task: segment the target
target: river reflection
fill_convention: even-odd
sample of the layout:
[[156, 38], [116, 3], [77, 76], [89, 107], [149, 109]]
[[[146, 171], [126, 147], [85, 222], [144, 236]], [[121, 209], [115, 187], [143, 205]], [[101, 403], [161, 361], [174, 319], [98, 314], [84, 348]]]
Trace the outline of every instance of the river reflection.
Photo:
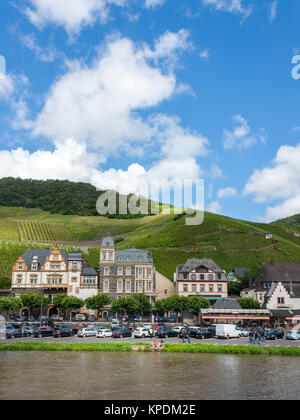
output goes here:
[[298, 358], [253, 356], [199, 354], [135, 353], [84, 352], [80, 353], [64, 352], [0, 352], [0, 399], [99, 399], [103, 400], [116, 399], [149, 399], [153, 400], [164, 399], [300, 399], [300, 364]]

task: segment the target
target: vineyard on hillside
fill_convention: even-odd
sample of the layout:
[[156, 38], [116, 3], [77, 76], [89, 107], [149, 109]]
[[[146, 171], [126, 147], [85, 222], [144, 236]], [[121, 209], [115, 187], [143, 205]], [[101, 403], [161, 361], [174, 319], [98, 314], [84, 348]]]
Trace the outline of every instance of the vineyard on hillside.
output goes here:
[[72, 242], [74, 239], [69, 229], [65, 224], [57, 223], [50, 223], [38, 221], [18, 221], [19, 229], [20, 241], [27, 241], [50, 242]]

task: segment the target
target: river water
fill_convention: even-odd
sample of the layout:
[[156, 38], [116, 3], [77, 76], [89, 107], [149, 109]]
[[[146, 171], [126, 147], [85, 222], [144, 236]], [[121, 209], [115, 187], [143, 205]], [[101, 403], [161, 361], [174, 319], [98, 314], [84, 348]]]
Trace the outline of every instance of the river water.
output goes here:
[[104, 400], [119, 399], [123, 400], [130, 399], [142, 400], [183, 399], [193, 400], [210, 399], [300, 399], [300, 358], [283, 357], [236, 355], [146, 353], [82, 352], [29, 352], [0, 352], [0, 400], [9, 399], [77, 399], [84, 400], [93, 399]]

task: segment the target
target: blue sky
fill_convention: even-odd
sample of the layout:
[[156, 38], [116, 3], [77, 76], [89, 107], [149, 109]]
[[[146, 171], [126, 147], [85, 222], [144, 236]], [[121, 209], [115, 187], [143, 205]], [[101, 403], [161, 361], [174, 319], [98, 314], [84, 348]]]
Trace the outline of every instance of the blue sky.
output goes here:
[[300, 132], [299, 103], [300, 81], [292, 78], [292, 58], [300, 53], [299, 19], [300, 5], [298, 0], [128, 0], [31, 0], [13, 1], [3, 0], [0, 5], [0, 54], [6, 58], [6, 74], [0, 78], [0, 177], [9, 176], [42, 179], [54, 178], [90, 182], [100, 188], [113, 188], [116, 182], [132, 191], [154, 179], [161, 179], [165, 187], [173, 184], [175, 178], [205, 178], [205, 208], [211, 211], [242, 219], [271, 221], [300, 212]]

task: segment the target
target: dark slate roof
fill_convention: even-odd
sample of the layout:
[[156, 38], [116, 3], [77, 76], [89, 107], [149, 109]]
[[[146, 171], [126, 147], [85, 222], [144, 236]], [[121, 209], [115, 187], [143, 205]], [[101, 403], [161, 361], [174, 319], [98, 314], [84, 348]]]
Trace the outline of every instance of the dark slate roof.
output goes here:
[[98, 276], [98, 272], [93, 268], [92, 267], [88, 267], [84, 266], [82, 269], [82, 275], [85, 276]]
[[[48, 249], [28, 249], [22, 256], [28, 268], [30, 267], [34, 257], [37, 257], [38, 261], [40, 267], [44, 264], [46, 259], [50, 254], [52, 250]], [[65, 250], [61, 249], [60, 250], [60, 251], [63, 257], [66, 261], [68, 260], [68, 256]]]
[[285, 283], [290, 281], [290, 280], [294, 283], [300, 284], [300, 262], [290, 263], [271, 262], [267, 263], [259, 274], [255, 281], [255, 286], [260, 288], [260, 284], [264, 282], [269, 283], [276, 282], [274, 283], [281, 282]]
[[79, 250], [74, 250], [73, 252], [69, 253], [68, 257], [68, 261], [81, 261], [83, 260], [82, 255]]
[[227, 281], [226, 276], [223, 270], [220, 269], [212, 259], [205, 258], [199, 259], [195, 258], [191, 258], [186, 261], [185, 264], [181, 265], [177, 265], [178, 269], [178, 279], [180, 280], [184, 280], [183, 273], [187, 273], [191, 271], [191, 270], [200, 266], [204, 266], [212, 270], [217, 273], [221, 273], [221, 279], [220, 277], [219, 281]]
[[300, 314], [300, 310], [281, 309], [276, 309], [276, 310], [271, 309], [270, 311], [272, 315], [273, 316], [277, 317], [278, 316], [288, 317], [299, 316]]
[[213, 309], [242, 309], [239, 303], [236, 299], [232, 299], [228, 298], [228, 299], [217, 300], [213, 306]]
[[115, 262], [123, 262], [142, 263], [153, 263], [153, 259], [152, 254], [150, 251], [137, 249], [133, 247], [134, 248], [124, 250], [120, 250], [115, 252]]
[[101, 247], [112, 247], [113, 249], [114, 245], [114, 239], [111, 237], [104, 237], [101, 244]]

